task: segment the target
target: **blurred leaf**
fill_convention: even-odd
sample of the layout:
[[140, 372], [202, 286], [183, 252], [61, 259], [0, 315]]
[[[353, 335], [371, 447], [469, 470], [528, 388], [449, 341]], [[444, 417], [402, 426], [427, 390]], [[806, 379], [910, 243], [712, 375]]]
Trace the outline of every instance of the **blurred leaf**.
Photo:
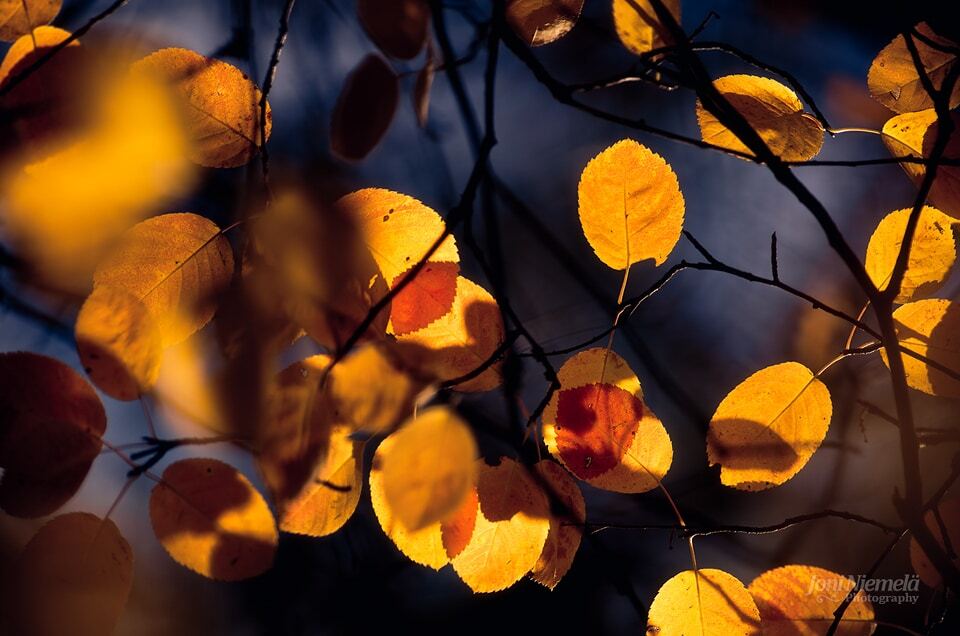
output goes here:
[[[960, 545], [960, 499], [950, 498], [941, 501], [937, 506], [936, 511], [932, 510], [927, 511], [924, 518], [924, 522], [942, 549], [948, 550], [947, 546], [952, 546], [951, 551], [956, 550], [956, 546]], [[915, 538], [911, 537], [909, 548], [910, 560], [913, 569], [924, 583], [930, 587], [935, 588], [940, 587], [943, 581], [938, 569], [930, 560]], [[960, 558], [953, 551], [952, 560], [955, 566], [960, 564]], [[946, 541], [943, 535], [946, 528]]]
[[426, 39], [430, 16], [430, 10], [425, 0], [357, 0], [358, 18], [366, 33], [377, 47], [386, 55], [399, 59], [408, 60], [413, 58], [420, 52]]
[[576, 24], [583, 8], [584, 0], [508, 0], [506, 10], [507, 20], [517, 35], [529, 45], [535, 47], [551, 43], [566, 35]]
[[399, 82], [394, 70], [379, 55], [371, 54], [363, 59], [346, 79], [333, 111], [330, 133], [332, 153], [338, 157], [348, 161], [359, 161], [365, 158], [380, 141], [391, 124], [399, 99]]

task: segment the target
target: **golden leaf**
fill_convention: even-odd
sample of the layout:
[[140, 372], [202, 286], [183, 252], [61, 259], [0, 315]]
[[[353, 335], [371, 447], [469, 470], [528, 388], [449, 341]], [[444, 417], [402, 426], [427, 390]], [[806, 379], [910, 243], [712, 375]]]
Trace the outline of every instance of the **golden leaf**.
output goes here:
[[[922, 355], [954, 371], [960, 371], [960, 304], [942, 299], [928, 299], [902, 305], [893, 314], [901, 347]], [[960, 398], [960, 381], [912, 357], [904, 355], [902, 359], [907, 383], [910, 387], [931, 395], [954, 398]], [[882, 360], [889, 366], [885, 350], [881, 350]]]
[[635, 141], [626, 139], [611, 146], [592, 159], [582, 172], [578, 188], [579, 216], [585, 237], [600, 260], [613, 269], [622, 270], [641, 260], [652, 259], [656, 265], [662, 264], [672, 251], [680, 237], [684, 218], [684, 202], [676, 176], [668, 164], [661, 157]]
[[[902, 33], [881, 50], [871, 64], [867, 78], [867, 85], [872, 96], [883, 105], [898, 113], [908, 113], [933, 108], [933, 101], [924, 88], [912, 55]], [[956, 61], [954, 54], [929, 45], [915, 35], [912, 39], [925, 73], [938, 91]], [[936, 34], [926, 23], [922, 22], [914, 27], [924, 37], [946, 47], [957, 46], [953, 42]], [[950, 109], [960, 105], [960, 84], [955, 84], [950, 100]]]
[[707, 439], [708, 464], [721, 466], [721, 483], [742, 490], [757, 491], [783, 484], [803, 468], [823, 441], [831, 420], [832, 404], [828, 389], [809, 369], [797, 362], [787, 362], [764, 368], [744, 380], [724, 398], [711, 419]]
[[29, 35], [34, 28], [48, 24], [55, 18], [60, 11], [62, 4], [62, 0], [0, 0], [0, 40], [7, 41], [12, 41], [21, 36]]
[[551, 505], [550, 528], [546, 542], [539, 558], [531, 573], [532, 579], [550, 589], [554, 589], [569, 569], [579, 548], [583, 532], [582, 525], [586, 520], [585, 502], [578, 486], [568, 472], [561, 465], [549, 460], [542, 460], [535, 465], [535, 469], [545, 491], [552, 501], [560, 503], [562, 512], [556, 513], [557, 505]]
[[575, 25], [579, 18], [584, 4], [584, 0], [508, 0], [506, 8], [506, 18], [515, 33], [529, 45], [535, 47], [551, 43], [566, 35]]
[[[650, 0], [613, 0], [612, 6], [614, 23], [618, 37], [625, 47], [633, 53], [640, 55], [669, 44], [663, 37], [660, 24]], [[680, 0], [664, 0], [664, 5], [679, 23], [681, 15]], [[641, 8], [639, 12], [636, 7]]]
[[695, 572], [690, 570], [679, 573], [669, 580], [660, 588], [649, 609], [647, 632], [670, 636], [687, 634], [703, 636], [760, 636], [760, 618], [757, 607], [749, 593], [740, 581], [726, 572], [715, 569], [701, 569]]
[[[804, 111], [803, 106], [796, 94], [788, 87], [772, 79], [749, 75], [729, 75], [715, 80], [714, 84], [717, 89], [753, 128], [773, 153], [784, 161], [803, 161], [811, 159], [818, 154], [823, 143], [824, 130], [819, 120]], [[697, 117], [703, 140], [726, 149], [752, 154], [745, 144], [703, 107], [698, 99], [697, 106]]]
[[150, 501], [150, 515], [154, 533], [169, 555], [180, 564], [208, 578], [227, 581], [241, 580], [259, 575], [271, 567], [278, 542], [277, 527], [267, 503], [247, 479], [233, 467], [214, 459], [192, 458], [172, 463], [163, 473], [162, 480], [152, 491]]

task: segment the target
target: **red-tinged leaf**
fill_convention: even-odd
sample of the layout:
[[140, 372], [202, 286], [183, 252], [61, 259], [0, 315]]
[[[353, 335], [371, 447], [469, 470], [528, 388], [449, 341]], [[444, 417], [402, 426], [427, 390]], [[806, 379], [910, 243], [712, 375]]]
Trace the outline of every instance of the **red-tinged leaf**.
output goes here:
[[459, 555], [467, 546], [472, 536], [476, 523], [476, 519], [479, 506], [479, 501], [476, 489], [472, 488], [464, 501], [456, 512], [440, 525], [442, 542], [448, 557], [452, 559]]
[[[451, 310], [456, 296], [459, 267], [458, 263], [447, 262], [431, 263], [426, 264], [400, 291], [394, 298], [391, 305], [391, 322], [393, 334], [400, 336], [424, 328], [445, 315]], [[409, 276], [409, 272], [400, 275], [393, 281], [391, 287], [396, 287]]]
[[370, 54], [357, 66], [347, 79], [336, 103], [331, 124], [331, 148], [334, 154], [346, 161], [359, 161], [366, 157], [380, 141], [391, 124], [399, 98], [398, 78], [392, 68], [378, 55]]

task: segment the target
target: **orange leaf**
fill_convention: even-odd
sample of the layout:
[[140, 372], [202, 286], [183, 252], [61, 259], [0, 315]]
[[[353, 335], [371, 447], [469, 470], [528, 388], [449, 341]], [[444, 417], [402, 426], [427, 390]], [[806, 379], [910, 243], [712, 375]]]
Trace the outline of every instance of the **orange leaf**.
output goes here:
[[[427, 264], [410, 280], [392, 300], [390, 318], [393, 335], [400, 336], [426, 327], [449, 312], [452, 307], [456, 296], [459, 267], [458, 263], [439, 262]], [[409, 274], [404, 273], [397, 276], [391, 283], [391, 287], [397, 287]]]

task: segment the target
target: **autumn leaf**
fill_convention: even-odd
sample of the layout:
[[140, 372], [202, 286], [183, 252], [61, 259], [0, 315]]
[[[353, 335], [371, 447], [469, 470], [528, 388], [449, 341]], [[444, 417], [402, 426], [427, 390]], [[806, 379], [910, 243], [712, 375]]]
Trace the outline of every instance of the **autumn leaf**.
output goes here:
[[161, 330], [164, 347], [177, 344], [205, 325], [215, 313], [217, 298], [227, 287], [233, 274], [233, 255], [231, 246], [215, 224], [203, 217], [188, 212], [158, 216], [139, 223], [124, 234], [119, 244], [98, 267], [94, 275], [94, 286], [126, 290], [145, 305]]
[[[901, 347], [926, 357], [954, 371], [960, 370], [960, 304], [942, 299], [927, 299], [903, 305], [896, 310], [893, 315]], [[931, 395], [954, 398], [960, 398], [960, 382], [941, 371], [910, 356], [902, 356], [907, 383], [910, 387]], [[889, 365], [885, 350], [880, 351], [885, 364]]]
[[536, 47], [551, 43], [566, 35], [576, 24], [583, 8], [584, 0], [508, 0], [506, 8], [506, 18], [514, 32], [530, 46]]
[[748, 591], [738, 579], [723, 571], [715, 569], [701, 569], [681, 572], [663, 584], [650, 606], [647, 623], [647, 633], [656, 633], [664, 635], [698, 634], [702, 636], [760, 636], [760, 618], [757, 607]]
[[62, 4], [62, 0], [0, 0], [0, 40], [7, 41], [12, 41], [21, 36], [29, 35], [34, 28], [48, 24], [59, 14]]
[[435, 57], [432, 45], [428, 49], [427, 59], [421, 69], [417, 74], [411, 98], [418, 124], [423, 128], [426, 126], [428, 120], [431, 97], [431, 92], [437, 68]]
[[[924, 522], [928, 529], [942, 549], [952, 546], [951, 550], [955, 550], [960, 543], [960, 499], [953, 498], [940, 501], [935, 510], [928, 510], [924, 516]], [[937, 588], [941, 586], [943, 580], [938, 569], [930, 560], [923, 549], [915, 538], [911, 537], [909, 548], [910, 560], [913, 569], [924, 583], [930, 587]], [[953, 552], [952, 561], [955, 566], [960, 565], [960, 558]], [[943, 535], [946, 530], [946, 539]]]
[[579, 215], [584, 234], [599, 259], [613, 269], [622, 270], [641, 260], [652, 259], [656, 265], [662, 264], [672, 251], [680, 237], [684, 218], [684, 201], [674, 172], [662, 158], [637, 142], [627, 139], [614, 144], [592, 159], [582, 172], [578, 188]]
[[[881, 50], [871, 64], [867, 78], [867, 85], [872, 96], [882, 104], [897, 113], [909, 113], [934, 108], [933, 100], [924, 88], [915, 63], [904, 36], [900, 34], [889, 44]], [[925, 73], [935, 89], [939, 90], [956, 61], [956, 54], [926, 43], [923, 37], [942, 47], [956, 47], [953, 42], [940, 36], [922, 21], [914, 27], [922, 37], [910, 35]], [[949, 102], [950, 109], [960, 105], [960, 84], [955, 84]]]
[[568, 572], [578, 551], [583, 533], [582, 525], [586, 522], [586, 509], [584, 500], [579, 488], [571, 476], [561, 465], [549, 460], [542, 460], [535, 465], [535, 470], [543, 488], [551, 500], [550, 530], [542, 552], [531, 573], [532, 579], [552, 590]]
[[[788, 87], [772, 79], [749, 75], [728, 75], [715, 80], [714, 86], [723, 96], [754, 129], [774, 155], [785, 161], [805, 161], [813, 158], [819, 153], [824, 137], [824, 130], [819, 120], [804, 111], [803, 106], [796, 94]], [[703, 141], [731, 150], [752, 154], [747, 146], [712, 114], [697, 101], [697, 117]]]
[[271, 567], [278, 542], [278, 532], [273, 516], [263, 498], [246, 478], [234, 468], [218, 460], [195, 458], [174, 462], [163, 473], [162, 480], [152, 491], [150, 501], [150, 516], [154, 532], [166, 551], [180, 564], [208, 578], [226, 581], [235, 581], [259, 575]]
[[569, 358], [559, 370], [560, 390], [553, 395], [543, 413], [543, 439], [550, 453], [578, 477], [597, 487], [622, 492], [644, 492], [656, 487], [669, 469], [672, 459], [672, 445], [664, 427], [643, 401], [643, 392], [638, 378], [620, 356], [604, 347], [583, 351]]
[[359, 161], [365, 158], [376, 146], [385, 134], [393, 119], [399, 99], [399, 80], [391, 66], [376, 54], [369, 54], [358, 64], [346, 79], [335, 105], [330, 126], [331, 150], [338, 157], [347, 161]]
[[550, 526], [550, 510], [547, 496], [524, 466], [509, 458], [503, 456], [497, 466], [489, 466], [481, 459], [477, 460], [477, 490], [479, 509], [470, 541], [464, 549], [451, 560], [455, 573], [475, 592], [496, 592], [513, 585], [536, 566], [546, 542]]
[[[923, 206], [910, 250], [908, 265], [895, 301], [899, 304], [922, 298], [936, 292], [949, 275], [956, 260], [957, 250], [954, 235], [955, 220], [932, 207]], [[885, 289], [891, 276], [902, 245], [904, 234], [912, 209], [902, 209], [890, 213], [879, 223], [871, 238], [867, 248], [865, 266], [873, 282], [881, 290]]]
[[[763, 636], [792, 636], [800, 634], [825, 634], [834, 620], [834, 613], [855, 585], [855, 580], [822, 568], [804, 565], [789, 565], [765, 571], [751, 582], [748, 588], [759, 610]], [[874, 630], [874, 613], [872, 605], [862, 590], [858, 591], [846, 609], [836, 632], [839, 636], [869, 636]]]
[[478, 451], [473, 435], [466, 423], [449, 407], [434, 407], [417, 414], [391, 435], [393, 442], [380, 457], [384, 492], [391, 509], [401, 523], [414, 532], [434, 523], [444, 521], [460, 507], [476, 480], [476, 468], [474, 464]]
[[420, 52], [426, 39], [430, 16], [430, 10], [425, 0], [357, 0], [357, 13], [361, 26], [376, 46], [385, 54], [398, 59], [407, 60], [414, 58]]
[[809, 369], [797, 362], [787, 362], [764, 368], [744, 380], [723, 399], [710, 421], [707, 439], [708, 464], [721, 466], [721, 483], [742, 490], [757, 491], [783, 484], [803, 468], [823, 441], [831, 420], [832, 404], [828, 389]]
[[0, 467], [4, 468], [0, 482], [0, 506], [6, 513], [17, 517], [34, 518], [50, 514], [61, 506], [76, 493], [101, 449], [101, 438], [106, 428], [106, 416], [99, 398], [91, 386], [74, 370], [55, 359], [32, 353], [14, 352], [0, 354], [0, 452]]
[[[614, 23], [617, 35], [625, 47], [634, 54], [641, 55], [671, 43], [664, 39], [664, 34], [652, 4], [650, 0], [613, 0], [612, 8]], [[664, 5], [679, 23], [681, 15], [680, 0], [663, 0]]]
[[55, 517], [44, 525], [31, 539], [10, 570], [7, 616], [13, 633], [35, 636], [59, 636], [66, 634], [81, 636], [97, 636], [113, 633], [130, 593], [133, 580], [133, 556], [130, 546], [110, 519], [102, 519], [90, 513], [74, 512]]
[[[260, 107], [261, 91], [243, 72], [231, 65], [184, 48], [166, 48], [155, 52], [133, 65], [133, 72], [144, 73], [169, 83], [180, 98], [187, 134], [191, 142], [189, 156], [196, 163], [204, 167], [227, 168], [245, 165], [255, 154], [261, 145]], [[266, 136], [268, 140], [272, 127], [271, 111], [268, 104], [266, 111]]]

